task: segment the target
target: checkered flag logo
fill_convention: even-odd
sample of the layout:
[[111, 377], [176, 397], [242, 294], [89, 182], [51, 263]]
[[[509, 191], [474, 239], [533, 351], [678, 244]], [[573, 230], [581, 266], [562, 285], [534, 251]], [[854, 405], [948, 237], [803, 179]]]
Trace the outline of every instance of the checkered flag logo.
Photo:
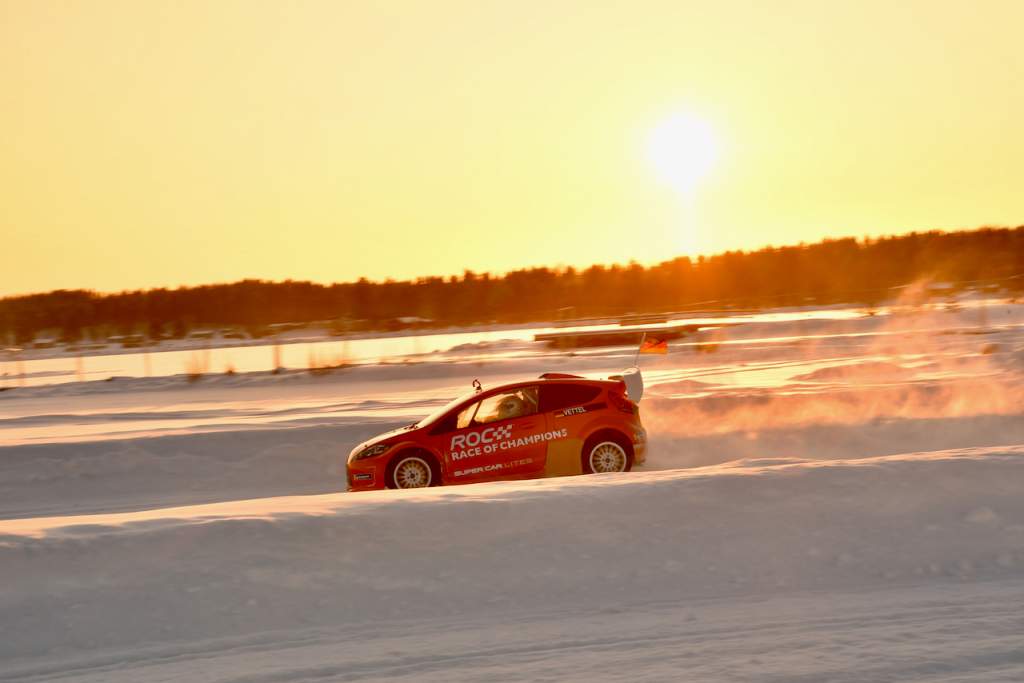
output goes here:
[[501, 440], [509, 438], [511, 435], [512, 429], [512, 425], [505, 425], [494, 429], [494, 440]]

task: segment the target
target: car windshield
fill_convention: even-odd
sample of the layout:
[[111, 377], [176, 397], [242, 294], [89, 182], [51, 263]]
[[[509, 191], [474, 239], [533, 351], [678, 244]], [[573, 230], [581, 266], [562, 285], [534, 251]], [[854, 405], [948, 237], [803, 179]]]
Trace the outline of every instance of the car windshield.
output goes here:
[[454, 399], [414, 424], [415, 427], [421, 427], [429, 425], [444, 417], [448, 412], [461, 403], [475, 396], [478, 392], [472, 392], [460, 396]]

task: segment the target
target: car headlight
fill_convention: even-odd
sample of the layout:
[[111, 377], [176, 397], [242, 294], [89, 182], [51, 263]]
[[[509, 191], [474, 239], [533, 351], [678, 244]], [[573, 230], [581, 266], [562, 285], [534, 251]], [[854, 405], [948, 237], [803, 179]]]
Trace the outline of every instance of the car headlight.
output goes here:
[[354, 456], [353, 460], [360, 460], [378, 456], [386, 452], [391, 448], [391, 444], [377, 444], [368, 447], [359, 452]]

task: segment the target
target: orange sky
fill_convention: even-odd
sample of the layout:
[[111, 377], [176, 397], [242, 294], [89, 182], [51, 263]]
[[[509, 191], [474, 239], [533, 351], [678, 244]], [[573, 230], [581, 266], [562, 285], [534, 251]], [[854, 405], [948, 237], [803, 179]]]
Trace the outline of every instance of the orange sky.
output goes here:
[[[487, 1], [345, 2], [0, 0], [0, 251], [3, 255], [0, 294], [82, 287], [106, 290], [258, 278], [330, 281], [514, 269], [521, 266], [664, 260], [675, 255], [816, 240], [825, 237], [1024, 223], [1024, 52], [1019, 48], [1024, 2], [879, 2]], [[717, 162], [684, 194], [663, 181], [650, 159], [651, 131], [680, 114], [713, 131]]]

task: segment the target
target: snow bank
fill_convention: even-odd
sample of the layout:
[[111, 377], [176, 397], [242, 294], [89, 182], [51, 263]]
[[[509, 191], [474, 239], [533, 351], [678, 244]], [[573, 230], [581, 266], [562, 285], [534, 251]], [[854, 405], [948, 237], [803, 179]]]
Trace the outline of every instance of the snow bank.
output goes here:
[[0, 623], [17, 625], [0, 638], [0, 659], [24, 663], [33, 658], [63, 659], [154, 645], [233, 638], [284, 629], [360, 627], [377, 632], [396, 620], [487, 617], [498, 622], [520, 612], [585, 606], [589, 609], [728, 596], [773, 596], [811, 591], [1024, 577], [1024, 447], [949, 452], [823, 463], [763, 460], [696, 470], [582, 477], [401, 492], [290, 497], [116, 514], [0, 521]]

